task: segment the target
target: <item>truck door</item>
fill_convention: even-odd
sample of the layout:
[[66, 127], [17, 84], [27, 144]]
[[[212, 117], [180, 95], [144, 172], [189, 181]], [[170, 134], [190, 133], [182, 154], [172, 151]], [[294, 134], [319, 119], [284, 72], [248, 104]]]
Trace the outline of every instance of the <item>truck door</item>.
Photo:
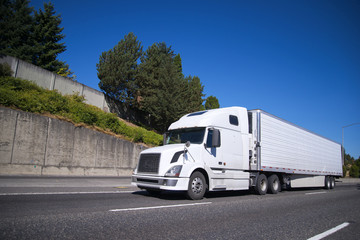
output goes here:
[[205, 151], [203, 151], [203, 159], [207, 166], [208, 166], [214, 170], [215, 169], [220, 169], [224, 167], [222, 159], [221, 135], [221, 133], [219, 129], [215, 129], [211, 128], [207, 130], [207, 136], [205, 144]]

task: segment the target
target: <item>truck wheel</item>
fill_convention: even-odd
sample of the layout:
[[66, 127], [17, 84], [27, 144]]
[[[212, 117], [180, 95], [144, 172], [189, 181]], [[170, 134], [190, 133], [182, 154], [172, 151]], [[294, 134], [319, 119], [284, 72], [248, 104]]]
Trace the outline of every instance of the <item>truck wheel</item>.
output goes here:
[[268, 182], [267, 177], [263, 174], [262, 174], [258, 176], [255, 188], [255, 191], [260, 195], [265, 195], [267, 191], [268, 187]]
[[268, 187], [268, 192], [272, 194], [276, 194], [280, 191], [281, 187], [279, 179], [277, 175], [275, 174], [274, 174], [270, 176], [268, 180], [269, 188]]
[[191, 176], [189, 182], [187, 193], [187, 197], [192, 200], [198, 200], [202, 199], [204, 195], [207, 188], [206, 181], [204, 175], [200, 172], [194, 172]]
[[334, 177], [330, 177], [330, 189], [334, 189], [335, 187], [335, 178]]
[[330, 189], [331, 187], [331, 181], [329, 176], [325, 176], [325, 189]]

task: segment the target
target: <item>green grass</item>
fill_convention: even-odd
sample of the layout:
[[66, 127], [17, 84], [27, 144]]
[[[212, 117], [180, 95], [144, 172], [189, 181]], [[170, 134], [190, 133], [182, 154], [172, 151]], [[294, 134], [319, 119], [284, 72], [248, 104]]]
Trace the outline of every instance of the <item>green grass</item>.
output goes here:
[[69, 120], [75, 123], [82, 123], [91, 126], [95, 126], [105, 131], [110, 131], [115, 134], [122, 135], [127, 139], [134, 142], [140, 142], [154, 146], [160, 145], [162, 141], [162, 136], [156, 133], [143, 128], [130, 126], [118, 119], [116, 115], [111, 113], [106, 113], [97, 107], [84, 103], [85, 99], [83, 96], [79, 96], [79, 94], [67, 95], [64, 96], [55, 90], [46, 90], [29, 81], [11, 77], [0, 77], [0, 104], [4, 106], [17, 108], [27, 112], [40, 113], [49, 113], [56, 116], [60, 116]]

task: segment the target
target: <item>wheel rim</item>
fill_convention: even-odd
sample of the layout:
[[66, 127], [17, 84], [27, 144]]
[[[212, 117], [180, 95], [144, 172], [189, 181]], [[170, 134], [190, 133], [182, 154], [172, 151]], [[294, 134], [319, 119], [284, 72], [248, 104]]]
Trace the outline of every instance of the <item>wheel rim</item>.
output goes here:
[[261, 191], [266, 191], [267, 186], [266, 185], [266, 180], [264, 179], [262, 179], [260, 183], [260, 187]]
[[193, 179], [192, 184], [192, 191], [197, 194], [201, 193], [203, 189], [203, 183], [201, 179], [202, 178], [197, 177]]
[[275, 180], [273, 182], [273, 189], [277, 191], [279, 188], [279, 182]]

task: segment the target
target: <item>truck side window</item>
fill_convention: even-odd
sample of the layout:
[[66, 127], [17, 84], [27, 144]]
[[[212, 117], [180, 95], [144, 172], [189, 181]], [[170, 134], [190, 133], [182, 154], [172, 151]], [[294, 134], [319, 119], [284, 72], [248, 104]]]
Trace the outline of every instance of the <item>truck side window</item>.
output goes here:
[[237, 126], [239, 125], [238, 118], [238, 117], [233, 115], [229, 115], [229, 120], [230, 124]]

